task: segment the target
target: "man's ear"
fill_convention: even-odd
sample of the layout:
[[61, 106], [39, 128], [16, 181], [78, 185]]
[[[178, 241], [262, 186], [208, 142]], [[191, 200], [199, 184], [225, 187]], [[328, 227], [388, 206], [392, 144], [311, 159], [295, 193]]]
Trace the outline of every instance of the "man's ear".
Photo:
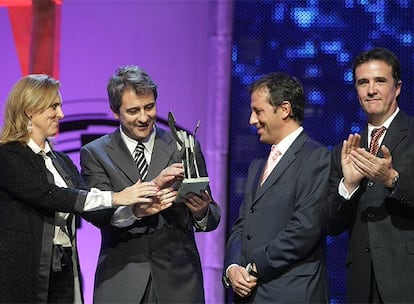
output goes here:
[[292, 111], [291, 105], [289, 101], [283, 101], [279, 107], [281, 111], [282, 117], [282, 119], [286, 119], [290, 117], [291, 117]]

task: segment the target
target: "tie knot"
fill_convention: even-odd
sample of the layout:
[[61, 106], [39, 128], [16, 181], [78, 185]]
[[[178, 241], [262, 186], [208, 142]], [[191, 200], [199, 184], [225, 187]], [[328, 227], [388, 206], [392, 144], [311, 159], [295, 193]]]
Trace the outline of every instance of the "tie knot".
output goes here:
[[136, 152], [143, 153], [144, 151], [144, 146], [142, 142], [140, 141], [139, 140], [135, 149]]
[[272, 145], [271, 149], [270, 156], [273, 160], [277, 159], [281, 154], [280, 150], [279, 149], [276, 145]]
[[386, 129], [383, 125], [382, 127], [373, 129], [371, 133], [371, 137], [379, 138], [384, 133]]

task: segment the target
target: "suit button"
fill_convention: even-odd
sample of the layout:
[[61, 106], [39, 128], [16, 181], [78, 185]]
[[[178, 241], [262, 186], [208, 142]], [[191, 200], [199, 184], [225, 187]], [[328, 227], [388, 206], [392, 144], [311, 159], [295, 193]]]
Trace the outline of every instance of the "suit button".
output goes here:
[[370, 252], [370, 247], [368, 245], [365, 249], [366, 252]]
[[371, 213], [368, 213], [367, 217], [370, 219], [374, 218], [375, 214], [374, 216], [374, 213], [370, 212]]
[[255, 209], [254, 208], [250, 208], [249, 212], [250, 210], [250, 213], [254, 213], [255, 211]]
[[249, 240], [253, 237], [251, 235], [247, 235], [246, 239], [247, 237], [247, 240]]
[[371, 181], [370, 180], [367, 184], [368, 187], [372, 187], [374, 184], [375, 183]]

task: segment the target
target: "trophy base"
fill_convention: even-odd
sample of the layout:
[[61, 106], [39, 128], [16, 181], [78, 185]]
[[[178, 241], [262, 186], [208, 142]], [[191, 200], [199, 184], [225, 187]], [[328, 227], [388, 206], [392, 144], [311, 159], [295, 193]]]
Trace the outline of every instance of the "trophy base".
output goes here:
[[187, 178], [183, 180], [179, 187], [176, 202], [182, 202], [182, 198], [189, 192], [192, 192], [196, 194], [200, 194], [200, 191], [206, 190], [209, 184], [209, 178], [207, 177], [201, 177], [197, 178]]

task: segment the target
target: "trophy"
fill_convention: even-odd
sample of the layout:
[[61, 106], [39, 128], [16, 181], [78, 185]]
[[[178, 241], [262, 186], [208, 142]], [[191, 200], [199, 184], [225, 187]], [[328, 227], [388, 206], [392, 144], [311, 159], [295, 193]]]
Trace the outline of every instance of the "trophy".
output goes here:
[[209, 182], [208, 176], [202, 177], [200, 175], [195, 152], [195, 135], [200, 123], [199, 120], [192, 134], [188, 134], [186, 131], [182, 130], [177, 131], [176, 126], [176, 121], [174, 116], [171, 110], [168, 115], [168, 124], [170, 128], [171, 132], [174, 137], [176, 141], [178, 150], [183, 152], [182, 161], [184, 168], [184, 179], [182, 180], [178, 189], [178, 193], [176, 201], [179, 202], [183, 196], [185, 196], [187, 192], [192, 192], [196, 194], [200, 194], [200, 191], [207, 189]]

